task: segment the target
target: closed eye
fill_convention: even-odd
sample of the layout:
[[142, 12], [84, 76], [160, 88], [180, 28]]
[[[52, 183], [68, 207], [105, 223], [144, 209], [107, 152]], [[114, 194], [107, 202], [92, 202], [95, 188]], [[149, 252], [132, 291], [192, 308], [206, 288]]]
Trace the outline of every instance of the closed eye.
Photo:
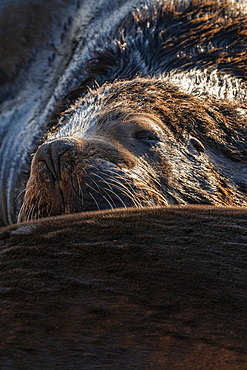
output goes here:
[[146, 144], [151, 145], [161, 141], [160, 140], [159, 137], [155, 134], [153, 132], [144, 130], [144, 131], [137, 132], [135, 135], [136, 139], [137, 139]]

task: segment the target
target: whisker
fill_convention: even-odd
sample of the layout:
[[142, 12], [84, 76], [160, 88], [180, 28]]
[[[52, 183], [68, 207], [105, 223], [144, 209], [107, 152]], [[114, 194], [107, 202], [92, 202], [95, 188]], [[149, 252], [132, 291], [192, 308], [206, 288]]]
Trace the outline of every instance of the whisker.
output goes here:
[[[131, 192], [126, 185], [119, 181], [118, 182], [115, 178], [111, 178], [109, 179], [113, 181], [111, 182], [116, 184], [113, 186], [122, 192], [132, 200], [134, 204], [138, 207], [138, 203], [136, 203], [137, 198], [135, 193], [136, 193], [133, 188], [129, 185], [133, 191]], [[109, 189], [107, 190], [110, 191], [114, 194], [117, 195], [113, 190]], [[139, 205], [141, 205], [140, 203]]]
[[[123, 182], [118, 180], [122, 180], [127, 181], [124, 177], [120, 175], [118, 171], [116, 171], [113, 169], [109, 170], [110, 174], [109, 180], [107, 183], [104, 178], [97, 174], [93, 174], [96, 176], [102, 181], [107, 184], [107, 186], [113, 190], [111, 183], [115, 188], [117, 183], [118, 187], [119, 185], [118, 189], [131, 199], [136, 207], [142, 207], [143, 203], [139, 200], [136, 194], [136, 191], [130, 183], [129, 183], [127, 187], [125, 182], [123, 185]], [[139, 181], [144, 184], [146, 188], [146, 182], [144, 181]], [[111, 192], [115, 195], [117, 194], [113, 191]], [[157, 202], [152, 202], [152, 204], [157, 204]], [[138, 188], [139, 192], [143, 190]], [[145, 195], [143, 192], [143, 196], [145, 197]], [[138, 194], [139, 196], [140, 198], [140, 194]], [[150, 199], [149, 202], [150, 204]]]
[[28, 211], [27, 220], [27, 221], [31, 221], [32, 217], [31, 217], [34, 211], [35, 206], [34, 208], [33, 204]]
[[[40, 204], [42, 199], [40, 196], [38, 197], [39, 199], [37, 207], [37, 219], [42, 218], [39, 216], [41, 215], [40, 206]], [[49, 207], [49, 204], [47, 204], [47, 207]], [[48, 212], [47, 213], [48, 215]]]
[[98, 209], [99, 211], [100, 209], [96, 200], [92, 194], [90, 192], [89, 194], [93, 199]]
[[[136, 207], [138, 207], [138, 204], [137, 204], [135, 199], [133, 195], [133, 193], [132, 195], [129, 191], [129, 193], [124, 189], [122, 189], [119, 187], [116, 188], [118, 189], [131, 200]], [[128, 208], [127, 207], [122, 198], [116, 193], [114, 191], [110, 189], [107, 190], [114, 194], [114, 196], [118, 198], [121, 202], [123, 204], [124, 208]]]
[[[142, 195], [147, 201], [153, 205], [157, 205], [157, 203], [145, 194], [145, 191], [154, 195], [156, 195], [156, 199], [160, 202], [158, 204], [162, 203], [163, 204], [167, 204], [167, 200], [165, 196], [161, 193], [151, 187], [147, 186], [147, 183], [143, 181], [139, 181], [141, 187], [137, 190], [141, 191]], [[123, 191], [122, 189], [123, 189], [133, 196], [134, 194], [137, 201], [139, 195], [139, 198], [141, 194], [136, 192], [130, 184], [128, 184], [128, 188], [129, 187], [134, 191], [132, 192], [126, 187], [127, 186], [120, 181], [119, 181], [114, 177], [110, 178], [111, 182], [117, 184], [114, 186], [119, 186], [118, 188]]]
[[[98, 174], [97, 173], [93, 173], [95, 174], [93, 175], [97, 177], [105, 183], [112, 189], [112, 188], [109, 183], [106, 182], [105, 179]], [[112, 170], [111, 172], [113, 172]]]
[[[111, 189], [107, 189], [107, 191], [109, 191], [113, 193], [120, 201], [124, 207], [125, 208], [127, 208], [126, 204], [124, 202], [122, 198], [121, 200], [121, 197], [112, 190], [112, 187]], [[107, 184], [109, 183], [106, 183], [104, 179], [102, 177], [98, 176], [98, 177], [102, 178], [100, 179], [102, 180]], [[120, 190], [122, 190], [121, 188]]]
[[27, 189], [24, 187], [19, 193], [16, 198], [15, 200], [16, 202], [25, 191]]
[[107, 189], [107, 191], [111, 192], [115, 195], [114, 196], [118, 198], [123, 205], [125, 209], [126, 208], [128, 207], [126, 205], [120, 196], [112, 190], [111, 189]]
[[[94, 179], [90, 176], [89, 175], [90, 181], [91, 181], [95, 184], [99, 191], [101, 190], [100, 184], [99, 186], [95, 180], [92, 180]], [[103, 182], [107, 184], [105, 180], [102, 178], [101, 180], [105, 181]], [[92, 174], [95, 175], [97, 174]], [[97, 177], [99, 177], [98, 175]]]
[[[115, 188], [119, 190], [125, 195], [132, 201], [134, 206], [137, 207], [141, 208], [142, 206], [141, 202], [140, 201], [136, 195], [137, 194], [133, 194], [128, 188], [123, 188], [125, 187], [116, 185]], [[118, 195], [114, 193], [117, 197]]]
[[[167, 203], [167, 200], [164, 195], [160, 192], [154, 189], [152, 188], [154, 187], [149, 187], [146, 181], [141, 179], [142, 178], [138, 177], [138, 182], [141, 186], [141, 190], [145, 190], [149, 192], [151, 192], [155, 194], [161, 199]], [[116, 178], [123, 179], [125, 179], [124, 178], [120, 176], [118, 172], [116, 172], [111, 180], [116, 181]], [[152, 180], [156, 185], [161, 186], [160, 182], [150, 174], [149, 174], [152, 179]], [[131, 185], [129, 185], [133, 191], [134, 193], [135, 191]]]
[[105, 199], [105, 200], [109, 205], [111, 209], [115, 209], [114, 208], [108, 199], [99, 191], [94, 189], [93, 187], [86, 183], [86, 187], [87, 186], [93, 190], [93, 191], [99, 193], [97, 194], [101, 194], [99, 195]]
[[[27, 221], [29, 221], [32, 219], [30, 218], [34, 208], [34, 205], [30, 206], [30, 207], [26, 213], [27, 217]], [[25, 208], [28, 207], [28, 203], [29, 204], [31, 205], [35, 195], [34, 193], [31, 198], [28, 202], [25, 203]]]
[[21, 217], [23, 211], [24, 211], [26, 204], [25, 200], [22, 204], [18, 214], [17, 221], [17, 223], [21, 223], [21, 219], [22, 215]]
[[76, 174], [78, 184], [79, 190], [79, 197], [81, 197], [82, 203], [83, 205], [83, 190], [82, 190], [78, 176], [78, 174]]
[[[108, 194], [107, 190], [108, 190], [110, 189], [106, 189], [96, 183], [96, 181], [91, 178], [90, 179], [98, 188], [100, 193], [102, 191], [108, 195], [111, 201], [115, 207], [116, 208], [115, 202], [114, 201], [110, 195]], [[107, 185], [109, 184], [105, 181], [103, 182]]]

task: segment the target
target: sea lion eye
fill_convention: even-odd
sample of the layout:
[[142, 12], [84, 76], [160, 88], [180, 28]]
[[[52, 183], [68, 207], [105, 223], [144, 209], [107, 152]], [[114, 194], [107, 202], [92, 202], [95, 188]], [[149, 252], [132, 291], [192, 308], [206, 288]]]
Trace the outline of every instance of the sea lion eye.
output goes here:
[[205, 149], [204, 146], [197, 138], [191, 137], [190, 140], [190, 144], [192, 144], [195, 149], [200, 153], [204, 152]]
[[141, 131], [137, 133], [136, 132], [135, 138], [136, 136], [136, 139], [140, 140], [145, 143], [149, 144], [156, 143], [160, 141], [159, 137], [157, 135], [150, 131]]

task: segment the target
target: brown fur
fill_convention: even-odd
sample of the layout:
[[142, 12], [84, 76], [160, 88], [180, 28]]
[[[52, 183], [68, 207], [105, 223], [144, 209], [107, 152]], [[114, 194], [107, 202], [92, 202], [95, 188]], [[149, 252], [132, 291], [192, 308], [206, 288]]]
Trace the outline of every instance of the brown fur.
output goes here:
[[130, 12], [114, 26], [99, 47], [92, 47], [91, 57], [78, 71], [78, 86], [66, 95], [54, 111], [46, 126], [48, 133], [44, 144], [39, 147], [32, 163], [30, 177], [27, 183], [24, 199], [18, 220], [23, 221], [56, 215], [121, 207], [184, 204], [198, 204], [246, 206], [247, 184], [246, 157], [246, 127], [247, 123], [246, 92], [246, 49], [247, 45], [246, 28], [246, 7], [226, 1], [154, 1], [147, 6], [144, 4]]
[[227, 370], [247, 368], [247, 302], [246, 293], [247, 271], [247, 209], [191, 206], [187, 207], [173, 207], [104, 211], [65, 216], [16, 225], [3, 229], [0, 235], [1, 245], [1, 310], [0, 369], [18, 370], [48, 369], [140, 369]]
[[[208, 97], [203, 99], [180, 92], [175, 87], [155, 79], [138, 78], [131, 81], [117, 82], [102, 87], [87, 95], [91, 96], [80, 100], [66, 113], [66, 121], [75, 121], [78, 125], [73, 135], [62, 126], [55, 135], [50, 133], [49, 141], [39, 148], [33, 160], [30, 178], [27, 184], [23, 206], [20, 215], [20, 221], [62, 214], [101, 209], [135, 206], [199, 203], [217, 205], [231, 205], [246, 206], [246, 200], [246, 123], [246, 106]], [[85, 129], [83, 125], [83, 115], [88, 103], [88, 109], [97, 110], [92, 114], [90, 127]], [[157, 141], [138, 140], [138, 134], [146, 132], [156, 136]], [[100, 99], [100, 108], [96, 105]]]

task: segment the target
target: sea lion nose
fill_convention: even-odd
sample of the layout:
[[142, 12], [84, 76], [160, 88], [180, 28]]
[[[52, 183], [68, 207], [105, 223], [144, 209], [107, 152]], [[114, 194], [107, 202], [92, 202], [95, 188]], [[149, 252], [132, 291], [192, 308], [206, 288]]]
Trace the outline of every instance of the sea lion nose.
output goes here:
[[75, 150], [77, 143], [76, 139], [72, 138], [60, 138], [62, 139], [57, 139], [50, 142], [46, 142], [39, 147], [33, 159], [33, 163], [41, 162], [45, 162], [50, 172], [56, 181], [59, 179], [60, 169], [59, 160], [62, 155], [69, 150]]

